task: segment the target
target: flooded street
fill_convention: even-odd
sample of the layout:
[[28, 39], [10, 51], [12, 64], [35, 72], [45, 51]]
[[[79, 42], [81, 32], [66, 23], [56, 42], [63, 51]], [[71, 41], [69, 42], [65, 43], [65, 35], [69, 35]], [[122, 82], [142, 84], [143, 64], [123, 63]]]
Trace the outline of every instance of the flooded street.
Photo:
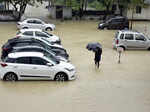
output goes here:
[[[71, 63], [75, 65], [77, 70], [77, 79], [73, 81], [64, 82], [46, 81], [28, 81], [8, 82], [0, 81], [0, 112], [64, 112], [150, 112], [150, 51], [144, 50], [128, 50], [123, 53], [121, 59], [121, 64], [117, 64], [118, 58], [118, 53], [112, 49], [112, 42], [116, 31], [108, 30], [97, 30], [97, 26], [98, 22], [84, 21], [76, 21], [74, 22], [70, 21], [65, 22], [56, 22], [56, 30], [52, 32], [60, 37], [63, 45], [67, 50], [70, 56]], [[17, 32], [16, 23], [0, 23], [0, 45], [4, 44], [9, 38], [13, 38]], [[100, 67], [100, 69], [96, 69], [94, 65], [94, 53], [87, 50], [86, 45], [90, 42], [100, 42], [103, 47], [102, 61]], [[143, 23], [136, 23], [134, 27], [140, 29]], [[150, 27], [150, 23], [145, 23], [149, 25]]]

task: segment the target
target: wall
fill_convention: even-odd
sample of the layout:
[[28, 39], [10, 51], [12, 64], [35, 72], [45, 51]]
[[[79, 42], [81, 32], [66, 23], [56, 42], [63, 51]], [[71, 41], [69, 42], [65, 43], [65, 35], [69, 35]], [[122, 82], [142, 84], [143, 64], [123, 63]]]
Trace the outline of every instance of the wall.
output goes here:
[[72, 17], [72, 8], [70, 7], [63, 7], [63, 18], [66, 19], [71, 19]]
[[[133, 19], [138, 20], [150, 20], [150, 6], [149, 6], [145, 8], [142, 8], [141, 13], [140, 14], [134, 13]], [[128, 19], [132, 19], [132, 12], [133, 11], [129, 10], [128, 9], [127, 14]]]
[[49, 10], [51, 18], [55, 19], [56, 17], [56, 7], [51, 7], [47, 10]]

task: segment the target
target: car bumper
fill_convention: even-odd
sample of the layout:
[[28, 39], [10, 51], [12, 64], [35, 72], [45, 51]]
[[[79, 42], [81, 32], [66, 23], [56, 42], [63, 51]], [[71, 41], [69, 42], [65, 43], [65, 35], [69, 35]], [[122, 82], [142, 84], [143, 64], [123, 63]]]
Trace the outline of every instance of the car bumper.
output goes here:
[[19, 25], [17, 25], [17, 28], [19, 29], [23, 28]]
[[68, 80], [75, 80], [76, 78], [76, 71], [74, 70], [75, 71], [71, 71], [69, 75]]

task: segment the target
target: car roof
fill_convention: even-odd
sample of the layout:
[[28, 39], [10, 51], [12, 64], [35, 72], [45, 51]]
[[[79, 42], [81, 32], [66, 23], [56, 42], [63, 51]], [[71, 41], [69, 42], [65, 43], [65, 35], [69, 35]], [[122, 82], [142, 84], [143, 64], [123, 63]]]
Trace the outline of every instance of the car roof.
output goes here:
[[41, 19], [37, 18], [29, 18], [25, 19], [25, 21], [30, 20], [39, 20], [43, 21]]
[[8, 54], [9, 59], [10, 58], [14, 58], [25, 57], [43, 57], [45, 55], [43, 53], [39, 52], [16, 52]]
[[20, 32], [33, 31], [38, 31], [42, 32], [42, 30], [40, 29], [21, 29]]
[[127, 30], [121, 30], [118, 32], [129, 33], [138, 33], [143, 34], [139, 32], [138, 31], [128, 30]]

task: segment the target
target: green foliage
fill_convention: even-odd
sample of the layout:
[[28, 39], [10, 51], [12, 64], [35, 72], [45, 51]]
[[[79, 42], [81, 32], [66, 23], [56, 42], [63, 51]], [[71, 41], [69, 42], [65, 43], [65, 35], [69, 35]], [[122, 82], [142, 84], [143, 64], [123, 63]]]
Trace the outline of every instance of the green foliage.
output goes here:
[[93, 9], [100, 10], [104, 10], [105, 8], [102, 3], [101, 3], [96, 0], [92, 1], [94, 2], [89, 3], [88, 7], [95, 8]]

